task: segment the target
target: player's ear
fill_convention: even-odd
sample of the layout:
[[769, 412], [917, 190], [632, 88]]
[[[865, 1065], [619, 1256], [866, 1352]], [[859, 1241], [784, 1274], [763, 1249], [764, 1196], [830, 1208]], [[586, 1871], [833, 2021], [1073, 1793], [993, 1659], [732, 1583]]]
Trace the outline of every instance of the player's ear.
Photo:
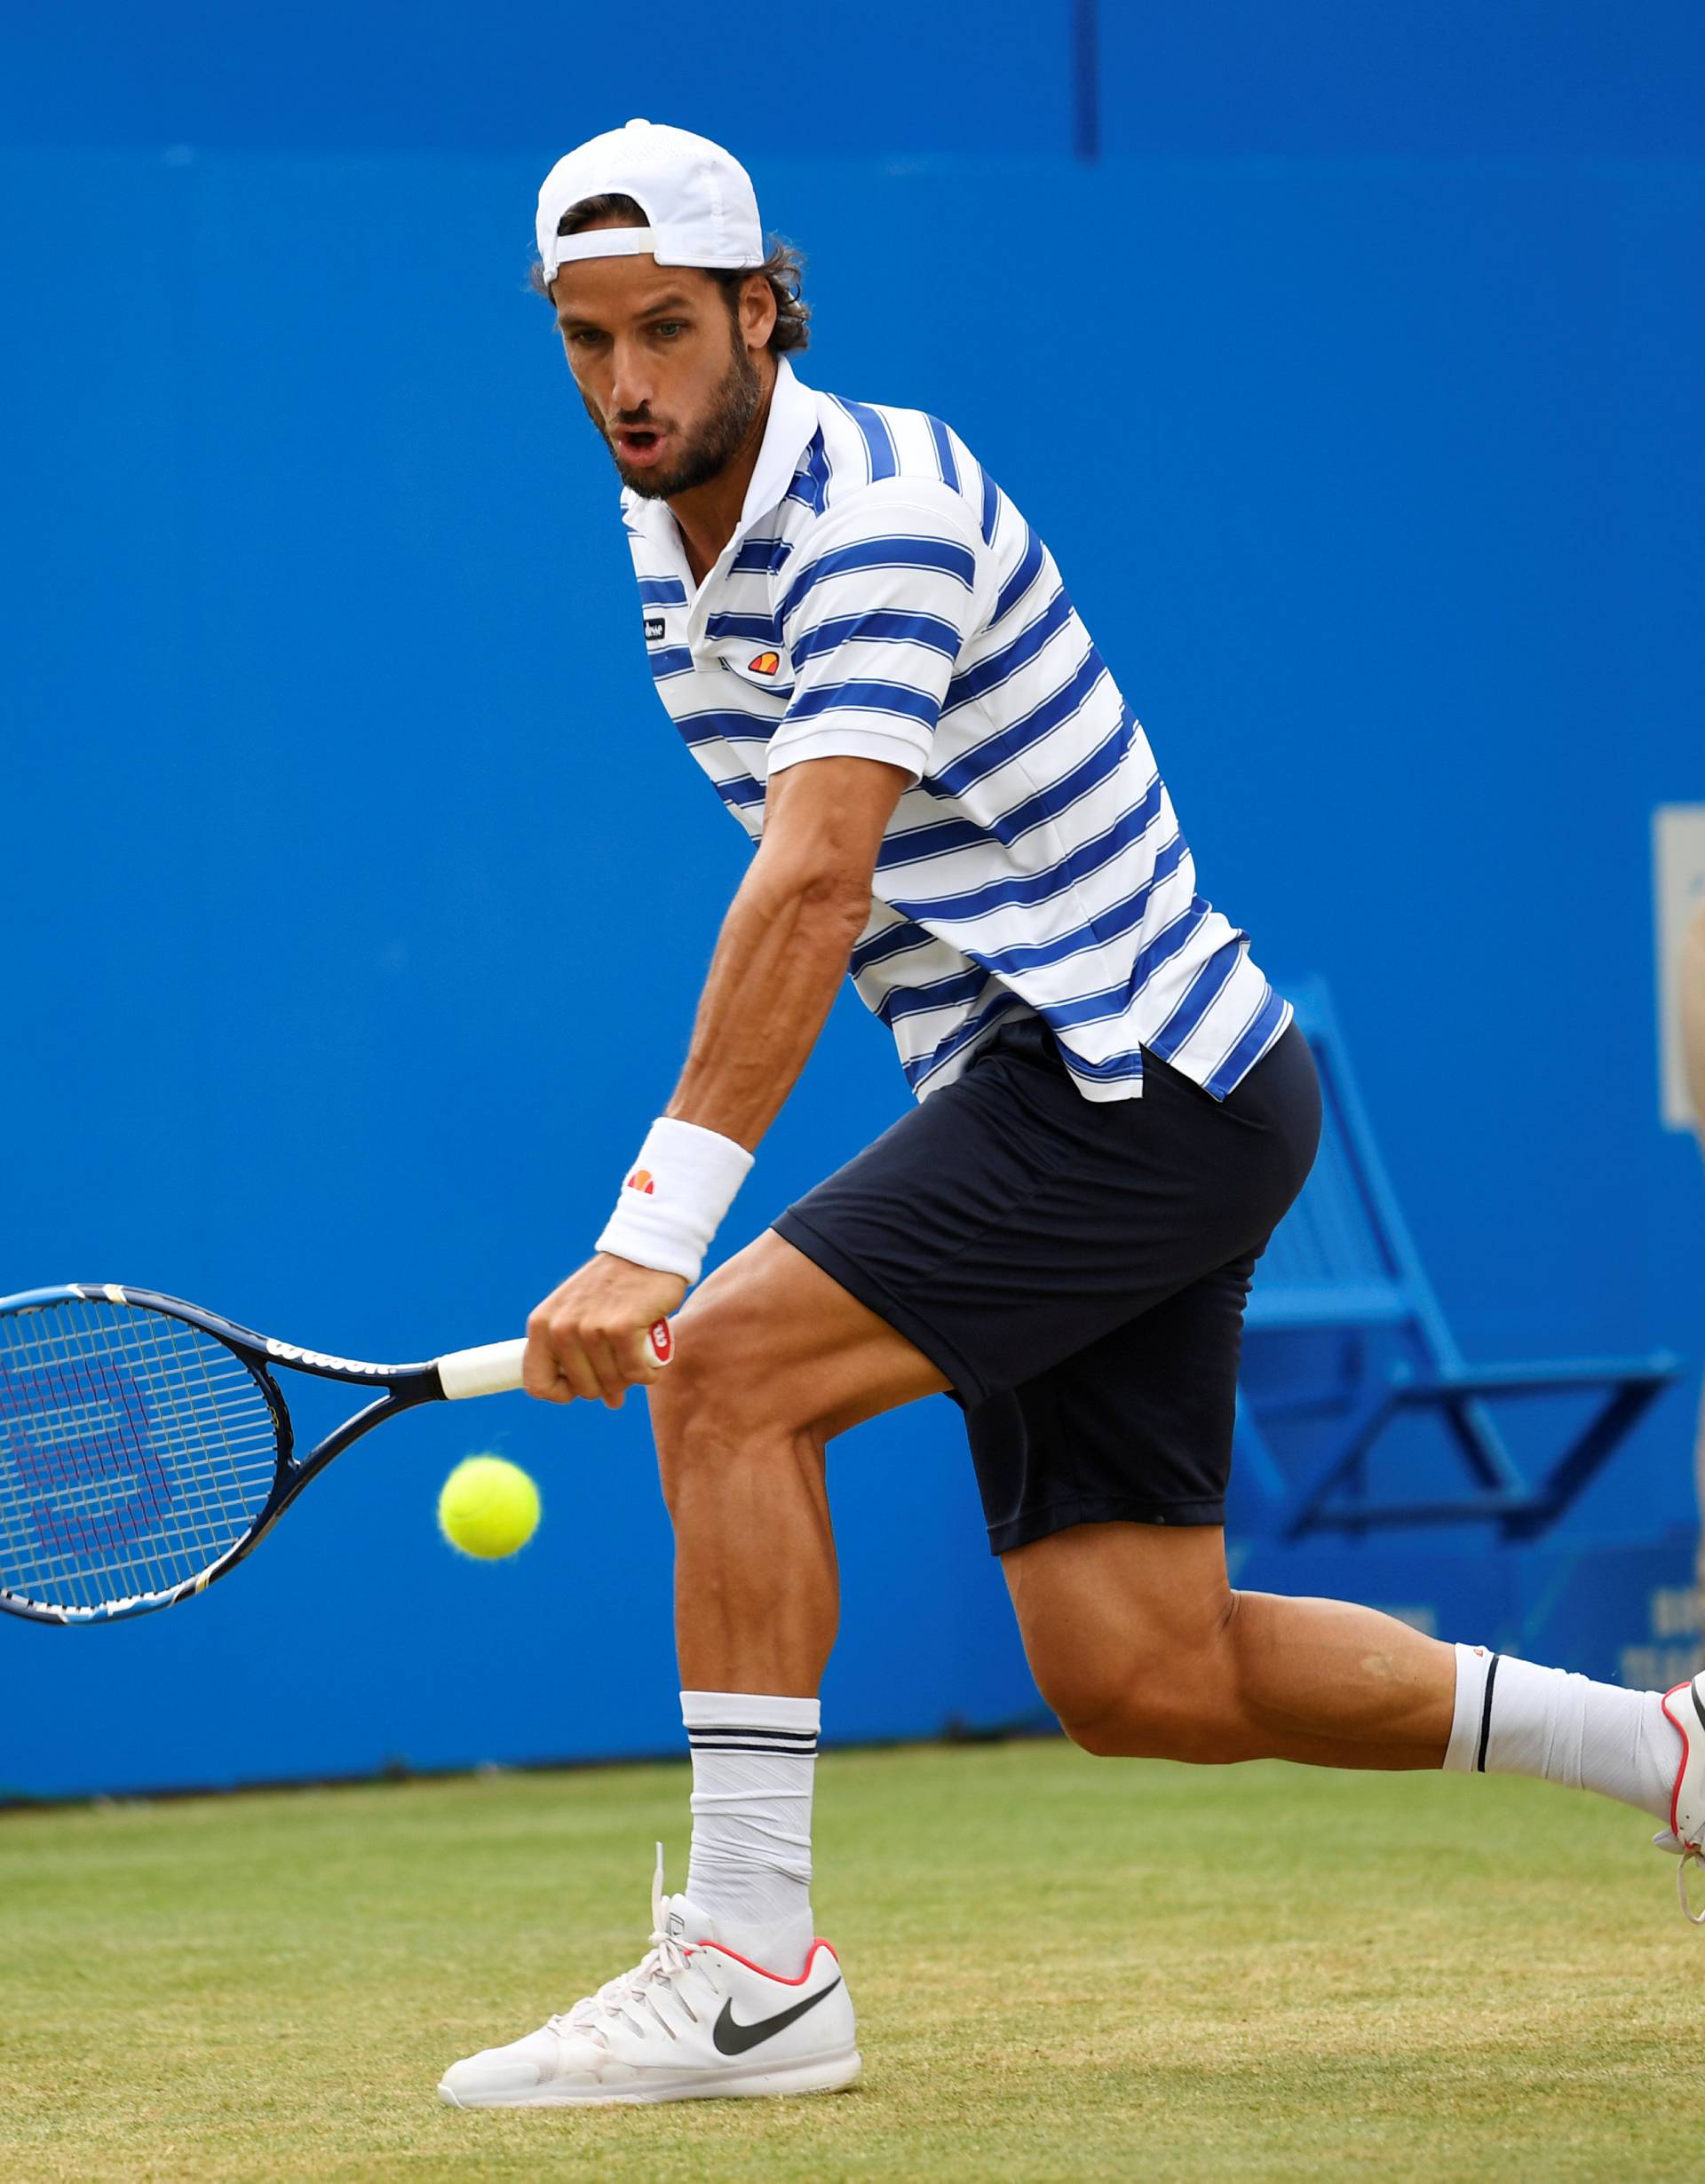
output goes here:
[[778, 313], [774, 295], [768, 279], [761, 274], [752, 274], [743, 283], [740, 302], [740, 323], [744, 344], [750, 351], [766, 348], [776, 324]]

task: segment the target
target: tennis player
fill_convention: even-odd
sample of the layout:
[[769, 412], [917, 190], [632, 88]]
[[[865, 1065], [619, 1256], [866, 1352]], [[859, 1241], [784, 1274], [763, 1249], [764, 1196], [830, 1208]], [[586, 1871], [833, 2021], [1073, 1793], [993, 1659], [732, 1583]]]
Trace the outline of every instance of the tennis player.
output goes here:
[[[1236, 928], [1207, 902], [1147, 740], [1079, 618], [1045, 544], [959, 436], [933, 416], [813, 392], [791, 368], [808, 336], [794, 254], [765, 244], [751, 182], [728, 152], [681, 131], [637, 121], [581, 146], [552, 168], [539, 195], [537, 284], [551, 302], [578, 394], [616, 464], [652, 677], [688, 749], [757, 850], [723, 923], [678, 1086], [637, 1153], [593, 1255], [531, 1315], [526, 1385], [543, 1399], [620, 1401], [646, 1382], [677, 1549], [676, 1609], [683, 1713], [694, 1767], [692, 1849], [685, 1894], [654, 1889], [652, 1948], [639, 1964], [533, 2034], [455, 2064], [440, 2090], [459, 2105], [522, 2106], [830, 2091], [858, 2074], [853, 2010], [841, 1966], [812, 1921], [810, 1824], [821, 1679], [837, 1628], [837, 1575], [823, 1464], [829, 1439], [890, 1408], [945, 1392], [962, 1406], [987, 1519], [1038, 1685], [1073, 1739], [1095, 1754], [1530, 1774], [1619, 1798], [1656, 1818], [1685, 1867], [1705, 1841], [1705, 1711], [1698, 1687], [1639, 1694], [1431, 1638], [1360, 1606], [1233, 1592], [1221, 1535], [1242, 1311], [1256, 1259], [1310, 1170], [1320, 1112], [1309, 1048]], [[916, 1104], [684, 1300], [765, 1131], [794, 1087], [846, 973], [892, 1034]], [[1106, 431], [1106, 378], [1061, 358], [1061, 421]], [[643, 1331], [677, 1314], [678, 1357], [654, 1376]]]

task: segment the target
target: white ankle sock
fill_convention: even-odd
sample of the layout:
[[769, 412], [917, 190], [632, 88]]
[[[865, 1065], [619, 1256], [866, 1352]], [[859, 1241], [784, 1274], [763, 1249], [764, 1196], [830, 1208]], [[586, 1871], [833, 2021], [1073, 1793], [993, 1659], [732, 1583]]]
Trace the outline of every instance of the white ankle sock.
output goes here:
[[[768, 1937], [803, 1959], [812, 1937], [810, 1905], [812, 1798], [820, 1719], [819, 1700], [762, 1695], [685, 1691], [680, 1695], [694, 1766], [692, 1850], [686, 1893], [693, 1904], [716, 1919], [720, 1937], [745, 1954], [741, 1942], [761, 1950]], [[759, 1955], [763, 1968], [783, 1971]]]
[[1682, 1750], [1682, 1737], [1662, 1711], [1661, 1694], [1624, 1689], [1459, 1643], [1455, 1714], [1444, 1768], [1458, 1771], [1521, 1774], [1595, 1792], [1630, 1804], [1667, 1824]]

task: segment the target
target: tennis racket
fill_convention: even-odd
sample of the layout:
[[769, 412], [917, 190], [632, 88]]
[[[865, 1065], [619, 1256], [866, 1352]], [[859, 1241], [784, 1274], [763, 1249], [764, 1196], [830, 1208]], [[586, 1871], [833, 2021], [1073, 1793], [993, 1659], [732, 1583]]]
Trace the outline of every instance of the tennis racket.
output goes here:
[[[519, 1389], [525, 1342], [518, 1340], [452, 1352], [424, 1364], [369, 1364], [288, 1345], [172, 1297], [115, 1285], [68, 1285], [0, 1299], [0, 1610], [45, 1623], [111, 1622], [169, 1607], [200, 1592], [242, 1562], [331, 1460], [383, 1420], [423, 1404]], [[302, 1456], [294, 1452], [291, 1419], [275, 1373], [276, 1368], [377, 1389], [377, 1396]], [[668, 1363], [673, 1341], [667, 1320], [648, 1331], [654, 1362]]]

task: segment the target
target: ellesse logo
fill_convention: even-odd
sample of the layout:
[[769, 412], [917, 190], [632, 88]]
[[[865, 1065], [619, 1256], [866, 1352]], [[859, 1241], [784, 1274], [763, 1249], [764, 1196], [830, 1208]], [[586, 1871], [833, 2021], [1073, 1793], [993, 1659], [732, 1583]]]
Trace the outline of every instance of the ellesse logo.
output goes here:
[[636, 1169], [629, 1177], [624, 1187], [648, 1195], [654, 1194], [654, 1180], [650, 1171], [641, 1167]]
[[749, 672], [772, 677], [778, 673], [781, 662], [779, 653], [772, 649], [757, 653], [748, 664]]
[[650, 644], [661, 641], [664, 636], [665, 625], [664, 617], [646, 615], [645, 619], [644, 625], [646, 643]]

